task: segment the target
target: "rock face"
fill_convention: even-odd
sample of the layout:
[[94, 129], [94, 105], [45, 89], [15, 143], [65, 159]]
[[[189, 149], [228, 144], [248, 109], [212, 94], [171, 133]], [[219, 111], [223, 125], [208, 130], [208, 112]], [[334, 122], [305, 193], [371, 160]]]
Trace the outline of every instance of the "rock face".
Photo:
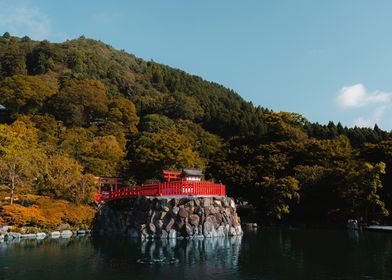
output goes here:
[[204, 238], [233, 236], [242, 234], [242, 229], [240, 223], [240, 219], [236, 212], [235, 204], [233, 198], [223, 197], [200, 197], [178, 198], [154, 197], [138, 197], [134, 202], [133, 207], [119, 207], [114, 204], [108, 203], [101, 204], [97, 213], [94, 229], [95, 232], [107, 234], [121, 234], [139, 238], [159, 238], [163, 239], [170, 238]]

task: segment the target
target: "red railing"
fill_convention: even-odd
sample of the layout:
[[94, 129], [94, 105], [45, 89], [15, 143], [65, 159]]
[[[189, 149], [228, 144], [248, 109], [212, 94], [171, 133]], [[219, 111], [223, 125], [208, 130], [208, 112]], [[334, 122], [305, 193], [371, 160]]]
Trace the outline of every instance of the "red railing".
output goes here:
[[138, 196], [138, 195], [143, 196], [226, 196], [226, 190], [224, 184], [217, 184], [210, 182], [187, 181], [183, 180], [183, 181], [168, 182], [164, 183], [150, 185], [134, 186], [130, 186], [114, 190], [97, 192], [95, 200], [98, 202], [107, 201], [126, 198], [130, 198]]

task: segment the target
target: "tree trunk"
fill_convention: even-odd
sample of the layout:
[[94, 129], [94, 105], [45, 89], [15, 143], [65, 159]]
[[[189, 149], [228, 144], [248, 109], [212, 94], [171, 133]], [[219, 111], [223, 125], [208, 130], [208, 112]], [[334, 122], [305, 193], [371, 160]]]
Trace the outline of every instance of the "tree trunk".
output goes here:
[[13, 198], [14, 194], [15, 186], [15, 180], [13, 176], [11, 182], [10, 198], [10, 205], [14, 204], [13, 203], [14, 197]]
[[15, 163], [13, 163], [12, 168], [10, 172], [11, 181], [10, 194], [10, 205], [12, 205], [14, 200], [15, 183], [16, 176], [15, 173], [15, 167], [16, 169]]

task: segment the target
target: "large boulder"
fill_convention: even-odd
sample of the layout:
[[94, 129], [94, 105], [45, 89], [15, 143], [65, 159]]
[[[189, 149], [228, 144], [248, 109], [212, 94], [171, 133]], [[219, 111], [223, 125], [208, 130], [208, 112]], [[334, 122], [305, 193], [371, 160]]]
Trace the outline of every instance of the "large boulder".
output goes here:
[[178, 208], [180, 207], [174, 206], [171, 211], [173, 216], [177, 216], [178, 213], [180, 209]]
[[203, 213], [203, 208], [199, 206], [197, 206], [194, 211], [194, 213], [200, 216], [202, 216], [204, 212]]
[[149, 233], [151, 234], [155, 234], [156, 232], [156, 227], [153, 223], [149, 223], [147, 227]]
[[22, 234], [21, 233], [20, 238], [25, 239], [35, 239], [37, 237], [36, 234]]
[[211, 215], [210, 215], [206, 218], [206, 222], [208, 222], [212, 224], [214, 228], [217, 228], [218, 226], [217, 220], [215, 216]]
[[8, 233], [10, 226], [4, 226], [0, 227], [0, 234], [4, 235]]
[[191, 214], [189, 217], [189, 221], [191, 225], [196, 226], [198, 226], [200, 221], [200, 217], [196, 214]]
[[63, 230], [61, 233], [61, 237], [64, 238], [70, 238], [73, 234], [73, 232], [69, 230]]
[[187, 235], [188, 236], [192, 236], [193, 234], [193, 228], [190, 224], [186, 223], [185, 226], [185, 232]]
[[50, 232], [49, 235], [50, 238], [59, 238], [61, 235], [60, 231], [52, 231], [54, 232]]
[[227, 198], [231, 201], [229, 203], [231, 208], [234, 209], [236, 209], [236, 206], [233, 198]]
[[195, 205], [194, 200], [192, 200], [188, 201], [185, 205], [185, 207], [190, 208], [194, 207]]
[[223, 220], [222, 216], [223, 215], [219, 213], [215, 213], [214, 216], [216, 220], [218, 226], [219, 225], [222, 223], [222, 218]]
[[161, 220], [156, 220], [156, 222], [154, 223], [157, 229], [161, 229], [163, 226], [163, 221]]
[[180, 208], [178, 214], [181, 218], [188, 218], [189, 214], [189, 211], [185, 208]]
[[210, 234], [214, 229], [214, 225], [209, 221], [206, 221], [203, 226], [203, 233], [205, 236]]
[[159, 238], [163, 239], [167, 239], [168, 238], [168, 234], [167, 231], [163, 230], [162, 230], [159, 236]]
[[176, 222], [176, 228], [180, 231], [181, 231], [185, 224], [185, 219], [183, 218], [179, 218]]
[[175, 221], [172, 217], [168, 222], [165, 227], [165, 230], [168, 232], [172, 229], [175, 223]]
[[221, 201], [219, 200], [214, 200], [213, 203], [213, 205], [217, 207], [221, 207], [222, 205]]
[[141, 237], [144, 238], [149, 238], [150, 236], [149, 232], [148, 232], [147, 228], [144, 228], [141, 232]]
[[208, 207], [206, 206], [211, 206], [211, 198], [209, 198], [205, 197], [201, 202], [201, 206]]
[[168, 215], [168, 211], [163, 210], [160, 215], [159, 219], [162, 220], [167, 216], [168, 216], [167, 213]]
[[172, 239], [176, 239], [177, 237], [177, 231], [173, 229], [169, 231], [168, 238]]

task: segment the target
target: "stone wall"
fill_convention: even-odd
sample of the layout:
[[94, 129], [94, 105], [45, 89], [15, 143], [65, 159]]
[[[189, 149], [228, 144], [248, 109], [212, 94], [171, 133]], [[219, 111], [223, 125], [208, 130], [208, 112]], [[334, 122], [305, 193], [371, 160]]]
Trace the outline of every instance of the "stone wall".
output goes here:
[[182, 198], [152, 197], [139, 197], [134, 201], [132, 206], [121, 207], [112, 202], [101, 204], [98, 210], [93, 230], [102, 234], [121, 234], [139, 238], [200, 238], [219, 237], [241, 235], [242, 231], [240, 223], [240, 219], [236, 212], [235, 202], [232, 198], [224, 197], [198, 197]]

